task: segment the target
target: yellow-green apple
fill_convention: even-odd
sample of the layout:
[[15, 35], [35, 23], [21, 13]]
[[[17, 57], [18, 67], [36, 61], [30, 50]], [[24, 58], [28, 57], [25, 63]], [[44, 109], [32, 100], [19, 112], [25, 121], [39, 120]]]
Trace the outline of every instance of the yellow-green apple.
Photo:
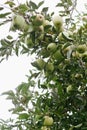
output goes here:
[[44, 27], [50, 25], [51, 25], [50, 21], [46, 20], [44, 20], [43, 25]]
[[63, 29], [63, 20], [61, 16], [59, 15], [55, 15], [52, 17], [52, 21], [56, 30], [59, 32], [61, 32]]
[[59, 15], [54, 15], [52, 19], [53, 23], [55, 27], [59, 27], [63, 25], [63, 20], [61, 16]]
[[49, 116], [45, 116], [44, 119], [44, 123], [42, 123], [46, 126], [50, 126], [53, 125], [53, 118]]
[[82, 60], [85, 62], [87, 62], [87, 51], [85, 51], [82, 55]]
[[57, 46], [56, 43], [50, 43], [49, 45], [48, 43], [47, 50], [50, 52], [55, 52], [57, 50]]
[[47, 73], [52, 73], [54, 71], [54, 67], [53, 63], [49, 62], [48, 62], [45, 67], [47, 67], [45, 69]]
[[41, 129], [42, 130], [48, 130], [46, 126], [42, 126]]
[[34, 45], [32, 39], [31, 40], [30, 36], [26, 36], [24, 40], [24, 41], [29, 48], [32, 48]]
[[87, 45], [85, 44], [81, 44], [83, 45], [78, 45], [77, 47], [77, 51], [80, 53], [85, 53], [83, 52], [87, 51]]
[[39, 13], [40, 14], [36, 14], [35, 17], [34, 21], [33, 22], [34, 25], [37, 26], [43, 25], [45, 19], [43, 15]]
[[60, 63], [64, 58], [60, 50], [57, 50], [53, 55], [53, 59], [54, 59], [58, 61]]
[[19, 15], [14, 15], [12, 21], [11, 25], [10, 30], [13, 30], [11, 31], [18, 29], [23, 31], [27, 31], [29, 26], [26, 22], [23, 16], [22, 16], [18, 14]]
[[70, 85], [66, 88], [66, 92], [69, 93], [73, 90], [73, 89], [72, 85]]
[[38, 59], [30, 64], [34, 65], [33, 66], [40, 70], [44, 69], [45, 65], [45, 61], [42, 59]]

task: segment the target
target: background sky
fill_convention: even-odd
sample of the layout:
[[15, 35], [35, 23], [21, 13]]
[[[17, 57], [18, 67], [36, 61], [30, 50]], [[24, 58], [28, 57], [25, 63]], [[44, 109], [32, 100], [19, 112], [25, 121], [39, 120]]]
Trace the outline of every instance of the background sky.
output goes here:
[[[15, 89], [17, 85], [19, 85], [21, 82], [26, 81], [27, 81], [27, 79], [25, 75], [27, 75], [29, 73], [29, 69], [31, 68], [30, 62], [34, 59], [32, 57], [28, 57], [25, 55], [23, 55], [18, 57], [14, 56], [8, 58], [10, 59], [6, 60], [5, 60], [1, 63], [0, 64], [0, 94], [5, 91], [12, 89]], [[8, 112], [9, 107], [10, 109], [12, 105], [10, 101], [5, 100], [5, 97], [0, 96], [0, 118], [6, 119], [12, 115]], [[53, 11], [57, 13], [58, 11], [55, 7], [55, 6], [58, 2], [60, 0], [45, 0], [45, 2], [44, 6], [48, 6], [49, 7], [49, 11]], [[3, 27], [0, 27], [0, 38], [3, 38], [8, 34], [9, 30], [10, 24], [7, 25]], [[78, 0], [78, 10], [80, 11], [84, 10], [84, 3], [87, 3], [87, 0]], [[0, 5], [4, 3], [7, 0], [0, 0]], [[19, 0], [20, 3], [26, 1], [24, 0]], [[34, 2], [36, 1], [38, 2], [42, 0], [33, 0]], [[16, 1], [18, 0], [14, 0]]]

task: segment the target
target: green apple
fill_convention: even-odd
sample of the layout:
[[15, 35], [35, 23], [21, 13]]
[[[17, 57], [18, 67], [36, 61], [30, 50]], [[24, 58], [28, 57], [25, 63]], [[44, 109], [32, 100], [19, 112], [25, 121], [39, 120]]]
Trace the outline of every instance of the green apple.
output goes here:
[[70, 85], [66, 88], [66, 92], [69, 93], [73, 90], [73, 89], [72, 85]]
[[22, 104], [26, 104], [28, 100], [27, 97], [21, 97], [20, 101]]
[[82, 55], [82, 60], [85, 62], [87, 62], [87, 51], [85, 51]]
[[63, 28], [63, 21], [62, 17], [58, 15], [54, 15], [52, 19], [52, 21], [54, 25], [54, 26], [58, 31], [62, 26]]
[[71, 53], [75, 48], [75, 46], [74, 45], [70, 45], [68, 46], [64, 45], [62, 48], [63, 55], [64, 53], [66, 56], [67, 52], [69, 52]]
[[37, 60], [31, 63], [31, 64], [39, 70], [40, 70], [44, 69], [45, 65], [45, 61], [42, 59], [37, 59]]
[[12, 24], [11, 25], [10, 30], [14, 30], [18, 29], [23, 31], [27, 31], [29, 26], [28, 25], [25, 20], [23, 16], [19, 15], [14, 15], [12, 20]]
[[60, 63], [64, 58], [60, 50], [57, 50], [53, 55], [53, 59], [54, 59], [58, 61]]
[[49, 62], [48, 62], [45, 67], [47, 68], [45, 68], [46, 72], [51, 73], [54, 71], [54, 67], [53, 63]]
[[44, 28], [46, 26], [50, 26], [51, 25], [50, 21], [46, 20], [44, 20], [43, 24]]
[[49, 45], [48, 43], [47, 50], [50, 52], [55, 52], [57, 50], [57, 46], [56, 43], [50, 43]]
[[39, 54], [41, 55], [39, 56], [43, 56], [41, 57], [46, 58], [50, 56], [50, 54], [47, 50], [46, 48], [42, 48]]
[[38, 31], [40, 33], [44, 33], [44, 29], [43, 25], [39, 25], [41, 26], [36, 26], [34, 27], [35, 31]]
[[73, 39], [69, 36], [71, 35], [70, 32], [63, 31], [62, 34], [63, 38], [69, 41], [73, 41]]
[[43, 15], [41, 14], [37, 14], [36, 13], [35, 18], [33, 22], [34, 25], [37, 26], [43, 25], [45, 19]]
[[87, 51], [87, 47], [84, 43], [83, 45], [78, 45], [77, 50], [79, 53], [85, 53], [83, 52]]
[[73, 51], [72, 53], [72, 57], [74, 58], [78, 58], [77, 59], [82, 57], [82, 54], [76, 51]]
[[84, 22], [87, 22], [87, 16], [83, 16], [82, 19]]
[[58, 41], [63, 41], [64, 39], [62, 35], [62, 33], [61, 31], [57, 37]]
[[24, 40], [24, 41], [29, 48], [32, 48], [34, 45], [32, 39], [31, 40], [30, 36], [26, 36]]
[[42, 126], [41, 129], [42, 130], [48, 130], [46, 126]]
[[83, 76], [83, 75], [78, 73], [76, 75], [75, 73], [75, 78], [79, 79], [84, 77]]
[[44, 119], [44, 123], [42, 123], [46, 126], [50, 126], [53, 125], [53, 118], [48, 116], [45, 116]]

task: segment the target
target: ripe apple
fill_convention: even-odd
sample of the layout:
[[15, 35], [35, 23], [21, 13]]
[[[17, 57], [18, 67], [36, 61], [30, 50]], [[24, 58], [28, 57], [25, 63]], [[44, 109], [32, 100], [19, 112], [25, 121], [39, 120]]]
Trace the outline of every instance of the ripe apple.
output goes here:
[[37, 26], [43, 25], [45, 19], [43, 15], [41, 14], [36, 14], [35, 18], [33, 22], [34, 25]]
[[39, 70], [40, 70], [44, 69], [45, 65], [45, 61], [42, 59], [38, 59], [32, 63], [31, 64]]
[[55, 52], [57, 48], [57, 47], [56, 43], [50, 43], [49, 45], [48, 43], [47, 50], [50, 52]]
[[46, 126], [50, 126], [53, 125], [53, 118], [48, 116], [45, 116], [44, 119], [44, 123], [42, 123]]
[[62, 17], [58, 15], [54, 15], [52, 19], [52, 21], [54, 25], [54, 26], [58, 31], [62, 26], [63, 28], [63, 21]]
[[77, 50], [79, 53], [85, 53], [83, 52], [87, 51], [87, 47], [84, 43], [83, 45], [78, 45]]
[[73, 90], [73, 89], [72, 85], [70, 85], [66, 88], [66, 92], [69, 93]]
[[17, 29], [24, 31], [24, 30], [27, 31], [29, 26], [28, 25], [25, 20], [23, 16], [19, 15], [14, 15], [12, 21], [10, 29], [11, 30], [13, 31]]

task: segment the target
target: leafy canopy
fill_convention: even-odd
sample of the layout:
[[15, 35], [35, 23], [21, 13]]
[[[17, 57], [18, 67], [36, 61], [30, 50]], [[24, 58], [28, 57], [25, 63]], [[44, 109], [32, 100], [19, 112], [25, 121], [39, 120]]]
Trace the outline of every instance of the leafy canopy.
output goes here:
[[[17, 119], [10, 119], [7, 121], [3, 121], [1, 118], [0, 124], [1, 130], [15, 130], [13, 129], [22, 130], [86, 130], [87, 128], [87, 67], [87, 15], [85, 12], [79, 13], [76, 8], [77, 0], [62, 0], [55, 6], [59, 11], [58, 15], [53, 12], [49, 13], [48, 7], [41, 8], [45, 1], [42, 1], [37, 4], [32, 1], [28, 1], [23, 4], [17, 4], [13, 1], [9, 0], [2, 6], [0, 6], [0, 26], [3, 26], [9, 22], [11, 23], [8, 34], [5, 38], [0, 40], [0, 60], [8, 59], [11, 55], [15, 54], [18, 56], [22, 54], [26, 54], [31, 56], [34, 54], [35, 60], [31, 62], [32, 70], [30, 69], [27, 82], [23, 82], [19, 85], [18, 85], [14, 91], [10, 90], [2, 94], [7, 95], [7, 99], [12, 101], [14, 107], [9, 110], [13, 113], [17, 115]], [[6, 6], [10, 11], [4, 11]], [[16, 38], [14, 37], [16, 34]]]

